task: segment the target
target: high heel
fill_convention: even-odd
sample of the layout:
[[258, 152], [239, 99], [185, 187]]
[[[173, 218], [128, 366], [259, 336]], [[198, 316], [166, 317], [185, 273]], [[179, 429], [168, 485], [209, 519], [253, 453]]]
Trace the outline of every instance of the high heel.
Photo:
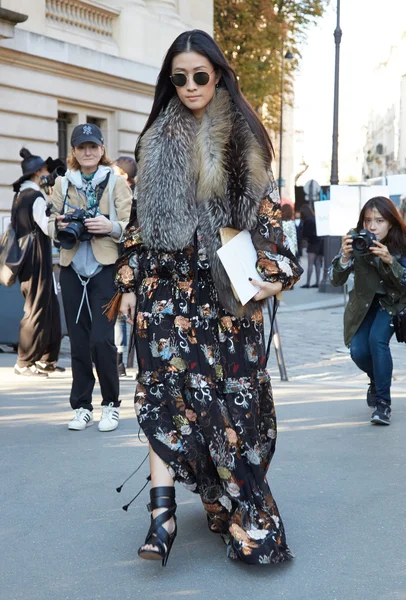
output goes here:
[[[161, 508], [166, 508], [167, 510], [159, 515], [154, 519], [151, 513], [151, 524], [143, 545], [138, 549], [138, 555], [142, 558], [148, 560], [162, 560], [162, 567], [166, 566], [172, 546], [177, 534], [177, 522], [175, 513], [177, 506], [175, 500], [175, 491], [174, 487], [165, 487], [161, 486], [150, 489], [150, 495], [151, 502], [147, 507], [149, 512]], [[167, 522], [172, 518], [174, 519], [175, 527], [173, 532], [170, 535], [162, 525]], [[146, 545], [156, 546], [157, 550], [145, 549]]]

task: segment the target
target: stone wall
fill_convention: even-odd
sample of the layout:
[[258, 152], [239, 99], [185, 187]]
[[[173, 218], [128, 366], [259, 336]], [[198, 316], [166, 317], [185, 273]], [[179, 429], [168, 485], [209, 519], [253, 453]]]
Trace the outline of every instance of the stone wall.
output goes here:
[[[213, 5], [212, 0], [117, 0], [113, 2], [89, 0], [2, 0], [1, 7], [29, 15], [28, 19], [15, 28], [13, 38], [0, 40], [0, 231], [5, 229], [13, 196], [11, 185], [21, 174], [19, 150], [25, 144], [32, 153], [43, 157], [63, 155], [67, 149], [61, 148], [61, 140], [66, 144], [72, 129], [78, 123], [89, 121], [98, 123], [104, 132], [108, 154], [113, 158], [125, 154], [133, 155], [136, 140], [151, 109], [155, 83], [164, 54], [177, 35], [187, 29], [200, 28], [212, 33]], [[66, 127], [65, 136], [60, 137], [62, 127]]]

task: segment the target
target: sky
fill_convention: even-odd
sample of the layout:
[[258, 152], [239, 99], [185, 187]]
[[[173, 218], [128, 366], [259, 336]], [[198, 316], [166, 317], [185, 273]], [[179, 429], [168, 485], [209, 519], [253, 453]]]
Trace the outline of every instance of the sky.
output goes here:
[[[386, 102], [387, 88], [380, 90], [380, 99], [371, 93], [371, 86], [377, 66], [388, 58], [392, 46], [397, 45], [406, 28], [406, 0], [341, 0], [341, 12], [340, 25], [343, 33], [340, 49], [339, 143], [339, 176], [341, 184], [352, 177], [361, 177], [362, 151], [365, 141], [366, 126], [371, 107]], [[295, 83], [295, 171], [298, 172], [302, 156], [310, 167], [298, 182], [303, 185], [308, 179], [315, 179], [321, 184], [329, 184], [332, 145], [335, 52], [334, 33], [336, 25], [336, 0], [331, 0], [324, 17], [309, 29], [306, 44], [301, 47], [302, 59]]]

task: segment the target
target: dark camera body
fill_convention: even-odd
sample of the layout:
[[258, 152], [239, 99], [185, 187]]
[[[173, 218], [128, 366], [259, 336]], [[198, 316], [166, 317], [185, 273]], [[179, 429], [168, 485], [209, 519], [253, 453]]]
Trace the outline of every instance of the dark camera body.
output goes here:
[[60, 165], [53, 170], [50, 174], [46, 175], [42, 175], [40, 178], [40, 187], [42, 187], [49, 196], [50, 190], [55, 184], [56, 178], [60, 176], [64, 176], [66, 171], [66, 166]]
[[352, 234], [352, 243], [354, 254], [360, 256], [364, 256], [369, 254], [369, 249], [374, 246], [373, 242], [377, 239], [376, 235], [372, 233], [365, 229], [363, 229], [358, 233]]
[[69, 224], [66, 228], [58, 230], [57, 238], [62, 248], [67, 249], [73, 248], [77, 242], [88, 241], [94, 236], [86, 230], [85, 221], [88, 218], [94, 218], [96, 215], [94, 210], [79, 209], [79, 208], [70, 213], [66, 213], [62, 222]]

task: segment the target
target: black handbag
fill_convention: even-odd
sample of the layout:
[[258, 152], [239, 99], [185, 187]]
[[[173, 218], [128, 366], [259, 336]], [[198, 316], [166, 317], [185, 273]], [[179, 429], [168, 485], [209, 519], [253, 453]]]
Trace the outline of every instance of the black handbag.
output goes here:
[[393, 317], [393, 323], [395, 331], [396, 338], [399, 343], [406, 343], [406, 308]]
[[34, 233], [32, 232], [18, 239], [11, 222], [6, 231], [0, 239], [0, 284], [9, 287], [15, 283], [33, 243]]

